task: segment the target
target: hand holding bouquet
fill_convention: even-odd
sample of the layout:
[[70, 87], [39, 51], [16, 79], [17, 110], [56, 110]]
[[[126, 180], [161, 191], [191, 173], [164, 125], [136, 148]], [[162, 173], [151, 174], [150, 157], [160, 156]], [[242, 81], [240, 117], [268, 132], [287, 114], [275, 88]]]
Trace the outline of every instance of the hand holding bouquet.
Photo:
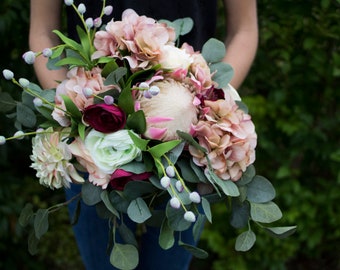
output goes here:
[[[123, 12], [121, 21], [112, 20], [103, 28], [101, 24], [102, 16], [108, 16], [111, 8], [103, 3], [103, 13], [98, 19], [84, 18], [84, 5], [74, 6], [72, 1], [64, 1], [68, 5], [73, 5], [85, 27], [77, 27], [79, 43], [54, 30], [62, 42], [59, 46], [46, 49], [42, 52], [28, 52], [23, 56], [26, 62], [33, 63], [36, 57], [42, 55], [49, 58], [49, 68], [68, 67], [67, 78], [54, 89], [43, 90], [37, 85], [23, 78], [16, 80], [10, 70], [3, 70], [4, 77], [23, 88], [22, 101], [17, 103], [16, 122], [18, 129], [38, 129], [24, 133], [20, 131], [11, 138], [0, 137], [0, 142], [33, 134], [31, 161], [40, 183], [52, 189], [67, 188], [73, 183], [82, 185], [81, 199], [88, 205], [101, 205], [113, 228], [111, 261], [114, 266], [121, 269], [134, 269], [138, 263], [138, 247], [131, 242], [124, 244], [114, 243], [115, 235], [124, 222], [121, 215], [126, 214], [135, 224], [151, 223], [160, 227], [159, 245], [167, 250], [177, 243], [202, 258], [208, 256], [205, 251], [182, 242], [175, 243], [175, 232], [186, 231], [193, 223], [195, 238], [204, 219], [212, 222], [211, 203], [219, 201], [230, 204], [232, 209], [231, 225], [236, 228], [248, 227], [236, 240], [235, 249], [243, 251], [249, 250], [255, 242], [255, 236], [248, 221], [253, 221], [273, 234], [285, 236], [293, 232], [296, 227], [266, 227], [262, 225], [280, 219], [282, 215], [278, 206], [273, 202], [275, 191], [268, 179], [256, 174], [254, 166], [257, 137], [251, 117], [235, 90], [228, 84], [232, 76], [232, 68], [221, 61], [225, 53], [224, 43], [214, 39], [208, 40], [201, 52], [195, 51], [190, 45], [185, 43], [178, 47], [178, 40], [192, 28], [192, 20], [188, 18], [179, 19], [173, 22], [155, 20], [138, 14], [130, 9]], [[30, 248], [33, 253], [34, 244], [48, 230], [48, 215], [51, 209], [39, 209], [35, 214], [30, 207], [25, 207], [20, 219], [23, 225], [34, 224]], [[11, 97], [6, 96], [9, 102], [13, 101]], [[118, 259], [119, 253], [124, 255]]]

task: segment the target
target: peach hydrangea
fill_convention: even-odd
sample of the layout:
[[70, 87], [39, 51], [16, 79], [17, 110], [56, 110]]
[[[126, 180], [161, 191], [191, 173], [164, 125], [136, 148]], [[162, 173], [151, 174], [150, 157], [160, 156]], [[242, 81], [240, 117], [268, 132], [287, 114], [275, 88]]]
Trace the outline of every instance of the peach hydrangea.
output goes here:
[[66, 110], [64, 102], [61, 96], [64, 95], [68, 96], [78, 108], [81, 111], [88, 106], [93, 104], [94, 100], [93, 96], [87, 96], [84, 92], [85, 88], [91, 89], [91, 92], [96, 95], [105, 92], [113, 86], [104, 86], [104, 80], [101, 75], [101, 71], [99, 68], [95, 68], [91, 71], [87, 71], [83, 68], [76, 67], [67, 72], [67, 78], [59, 84], [56, 90], [55, 104], [59, 108], [55, 108], [51, 116], [62, 126], [66, 127], [70, 125], [70, 121], [65, 114], [63, 110]]
[[[156, 22], [154, 19], [144, 16], [139, 16], [133, 9], [128, 9], [123, 12], [121, 21], [110, 21], [106, 26], [105, 31], [97, 31], [94, 41], [94, 45], [97, 51], [93, 54], [92, 58], [98, 58], [102, 56], [109, 56], [123, 58], [127, 59], [132, 70], [141, 68], [145, 68], [157, 62], [161, 54], [161, 48], [165, 45], [170, 44], [174, 44], [175, 38], [175, 33], [174, 29], [169, 27], [165, 24]], [[121, 51], [128, 51], [127, 55], [122, 56]]]
[[[224, 180], [231, 180], [235, 181], [239, 180], [246, 168], [255, 161], [255, 149], [257, 141], [257, 136], [255, 132], [255, 127], [250, 116], [242, 111], [231, 97], [226, 92], [225, 100], [221, 99], [214, 101], [205, 100], [203, 110], [205, 113], [194, 128], [195, 132], [195, 136], [198, 140], [199, 144], [207, 150], [207, 156], [210, 161], [212, 167], [217, 176]], [[189, 146], [189, 150], [195, 163], [200, 166], [208, 167], [208, 161], [204, 154], [196, 148]]]

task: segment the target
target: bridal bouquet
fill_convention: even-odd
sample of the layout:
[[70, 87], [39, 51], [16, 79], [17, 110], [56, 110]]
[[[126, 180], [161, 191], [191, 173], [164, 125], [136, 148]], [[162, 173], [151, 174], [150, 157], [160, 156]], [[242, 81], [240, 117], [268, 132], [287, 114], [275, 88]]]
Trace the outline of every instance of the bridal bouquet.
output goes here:
[[[179, 19], [173, 22], [155, 20], [145, 16], [140, 16], [131, 9], [125, 10], [120, 21], [111, 20], [107, 25], [102, 26], [102, 17], [110, 15], [112, 7], [104, 4], [101, 16], [95, 19], [83, 17], [87, 8], [82, 4], [77, 7], [69, 0], [66, 4], [74, 7], [84, 25], [77, 27], [79, 42], [71, 39], [58, 31], [53, 31], [63, 42], [54, 48], [47, 48], [41, 52], [26, 52], [23, 56], [26, 62], [32, 64], [37, 56], [49, 58], [48, 68], [67, 67], [67, 77], [54, 89], [44, 89], [24, 78], [15, 79], [13, 72], [7, 69], [2, 72], [6, 79], [11, 80], [23, 90], [21, 102], [16, 102], [16, 127], [20, 130], [11, 138], [0, 137], [0, 144], [12, 139], [32, 135], [32, 166], [41, 184], [52, 189], [69, 188], [71, 183], [82, 185], [81, 198], [87, 205], [97, 205], [102, 217], [106, 216], [112, 225], [111, 263], [119, 269], [134, 269], [138, 264], [138, 246], [133, 233], [125, 226], [122, 215], [126, 215], [135, 223], [160, 227], [159, 244], [164, 250], [178, 244], [202, 259], [208, 255], [204, 250], [181, 241], [175, 242], [175, 235], [192, 227], [196, 239], [205, 220], [212, 222], [211, 202], [223, 202], [231, 206], [232, 212], [230, 222], [233, 227], [247, 229], [236, 238], [235, 249], [241, 251], [249, 250], [255, 242], [255, 235], [250, 226], [251, 220], [269, 232], [282, 237], [292, 233], [296, 227], [268, 227], [264, 225], [279, 220], [283, 214], [273, 201], [276, 191], [267, 179], [256, 174], [254, 166], [257, 138], [254, 125], [245, 105], [241, 101], [236, 91], [228, 84], [232, 76], [232, 67], [221, 61], [225, 53], [224, 43], [214, 39], [208, 40], [201, 52], [195, 51], [189, 43], [178, 46], [178, 40], [192, 28], [192, 20], [188, 18]], [[48, 216], [56, 206], [34, 212], [29, 204], [20, 215], [21, 225], [32, 225], [33, 233], [29, 240], [29, 249], [34, 252], [37, 242], [48, 229]], [[115, 233], [120, 233], [126, 243], [115, 243]], [[10, 96], [4, 94], [3, 99], [15, 103]]]

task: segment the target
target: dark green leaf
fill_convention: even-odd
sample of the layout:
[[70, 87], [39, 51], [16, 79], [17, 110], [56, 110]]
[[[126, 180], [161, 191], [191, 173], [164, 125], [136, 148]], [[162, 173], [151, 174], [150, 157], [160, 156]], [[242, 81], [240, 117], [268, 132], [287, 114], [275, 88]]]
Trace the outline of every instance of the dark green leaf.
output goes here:
[[142, 110], [139, 110], [128, 115], [127, 121], [126, 124], [128, 128], [133, 130], [137, 133], [139, 134], [143, 134], [146, 130], [146, 121], [144, 113]]
[[160, 245], [162, 249], [166, 250], [171, 248], [172, 247], [173, 247], [175, 241], [174, 234], [174, 230], [170, 228], [168, 224], [167, 219], [164, 219], [161, 226], [159, 237], [159, 245]]
[[123, 241], [127, 244], [134, 245], [132, 246], [138, 247], [138, 244], [134, 233], [123, 223], [121, 223], [118, 228], [118, 231]]
[[202, 207], [205, 215], [209, 222], [212, 223], [212, 215], [209, 201], [205, 198], [203, 197], [201, 198], [202, 202]]
[[137, 223], [142, 223], [151, 217], [151, 213], [146, 203], [145, 202], [142, 198], [138, 198], [136, 199], [131, 201], [127, 210], [127, 213], [128, 215], [131, 220]]
[[232, 198], [232, 211], [231, 215], [230, 224], [235, 228], [241, 228], [246, 227], [250, 218], [250, 207], [248, 202], [239, 202], [241, 201], [237, 198]]
[[250, 250], [255, 243], [256, 240], [256, 236], [253, 231], [249, 230], [247, 231], [242, 233], [237, 237], [235, 245], [235, 250], [240, 251], [246, 251]]
[[40, 239], [42, 235], [44, 235], [48, 230], [49, 225], [48, 220], [49, 211], [46, 209], [39, 209], [36, 213], [34, 220], [34, 227], [35, 235], [37, 239]]
[[15, 108], [16, 104], [15, 100], [6, 92], [0, 92], [0, 112], [7, 112]]
[[23, 125], [31, 128], [35, 126], [37, 121], [35, 113], [27, 106], [21, 103], [18, 103], [17, 106], [16, 110], [17, 116], [17, 120]]
[[181, 241], [178, 242], [179, 246], [180, 246], [184, 248], [188, 251], [195, 257], [200, 259], [204, 259], [208, 258], [209, 254], [204, 250], [192, 245], [187, 244]]
[[182, 231], [186, 230], [190, 227], [191, 223], [192, 222], [189, 222], [184, 219], [184, 215], [185, 211], [181, 208], [179, 209], [175, 209], [173, 208], [168, 204], [166, 208], [166, 215], [168, 220], [168, 224], [171, 229], [175, 231]]
[[33, 205], [29, 203], [25, 205], [20, 214], [19, 219], [19, 224], [23, 227], [27, 226], [30, 222], [31, 221], [34, 214], [33, 209]]
[[287, 226], [283, 227], [265, 227], [265, 230], [270, 234], [275, 237], [277, 237], [281, 239], [285, 238], [295, 233], [297, 226]]
[[93, 185], [93, 184], [88, 181], [86, 181], [82, 184], [81, 195], [82, 193], [82, 198], [85, 204], [90, 205], [94, 205], [101, 201], [101, 194], [103, 191], [102, 187]]
[[139, 260], [139, 254], [137, 249], [134, 245], [126, 244], [114, 243], [114, 244], [110, 257], [110, 261], [113, 266], [119, 269], [126, 270], [131, 270], [136, 268], [138, 264]]
[[113, 206], [110, 200], [108, 191], [107, 190], [103, 190], [105, 191], [101, 192], [100, 197], [101, 195], [101, 199], [105, 205], [108, 210], [117, 217], [120, 218], [120, 214], [119, 213]]
[[125, 196], [127, 198], [131, 200], [135, 199], [144, 195], [153, 193], [153, 192], [157, 191], [157, 188], [155, 186], [148, 182], [144, 181], [130, 181], [125, 185], [123, 193]]
[[253, 179], [247, 186], [248, 187], [247, 192], [247, 199], [252, 202], [259, 203], [263, 203], [268, 202], [275, 198], [276, 193], [274, 188], [272, 184], [265, 178], [261, 176], [257, 175]]
[[134, 112], [134, 100], [133, 100], [130, 86], [126, 86], [122, 91], [118, 99], [118, 105], [125, 113], [130, 114]]

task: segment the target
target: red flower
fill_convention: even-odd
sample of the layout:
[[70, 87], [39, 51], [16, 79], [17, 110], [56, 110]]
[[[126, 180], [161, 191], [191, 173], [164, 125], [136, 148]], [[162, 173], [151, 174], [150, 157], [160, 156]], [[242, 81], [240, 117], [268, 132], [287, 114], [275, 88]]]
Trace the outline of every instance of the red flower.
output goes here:
[[104, 103], [102, 104], [97, 104], [91, 105], [85, 108], [83, 114], [83, 118], [84, 122], [88, 124], [96, 130], [105, 133], [109, 133], [117, 131], [123, 128], [125, 124], [126, 120], [126, 116], [124, 112], [118, 107], [114, 105], [108, 105]]
[[113, 189], [122, 191], [127, 183], [131, 181], [136, 181], [145, 180], [149, 178], [152, 174], [153, 173], [146, 172], [139, 174], [135, 174], [131, 172], [126, 171], [122, 169], [116, 169], [112, 174], [110, 180], [110, 185]]

